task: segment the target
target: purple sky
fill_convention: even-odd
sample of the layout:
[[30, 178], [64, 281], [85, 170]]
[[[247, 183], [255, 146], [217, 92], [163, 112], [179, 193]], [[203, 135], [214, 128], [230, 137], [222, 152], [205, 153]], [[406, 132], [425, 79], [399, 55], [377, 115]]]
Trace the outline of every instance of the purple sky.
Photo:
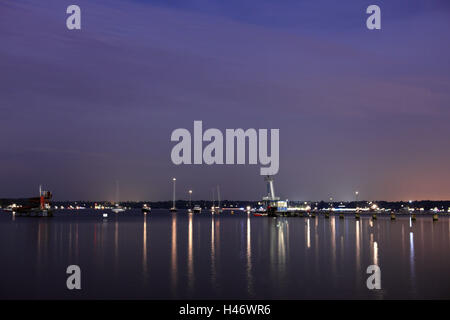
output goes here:
[[[50, 1], [2, 0], [0, 4], [0, 160], [0, 197], [19, 197], [34, 194], [40, 182], [54, 192], [56, 199], [114, 200], [116, 179], [120, 181], [120, 200], [162, 200], [171, 198], [171, 176], [177, 176], [179, 198], [187, 198], [187, 189], [194, 189], [193, 199], [211, 198], [211, 188], [219, 183], [225, 199], [259, 199], [266, 190], [258, 166], [174, 166], [170, 159], [170, 133], [177, 128], [192, 128], [194, 120], [203, 120], [204, 128], [280, 128], [280, 170], [275, 179], [276, 192], [283, 198], [306, 200], [328, 199], [351, 200], [355, 190], [360, 190], [360, 199], [406, 200], [411, 199], [450, 199], [450, 40], [450, 3], [446, 1], [313, 1], [203, 1], [162, 1], [102, 0]], [[382, 9], [382, 31], [368, 31], [365, 26], [365, 7], [377, 3]], [[66, 30], [66, 7], [76, 3], [82, 8], [82, 31]]]

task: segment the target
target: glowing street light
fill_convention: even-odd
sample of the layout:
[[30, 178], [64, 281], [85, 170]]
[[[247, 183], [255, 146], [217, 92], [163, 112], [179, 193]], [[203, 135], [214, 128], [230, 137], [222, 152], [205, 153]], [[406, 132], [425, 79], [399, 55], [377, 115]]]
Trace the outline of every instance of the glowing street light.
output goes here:
[[176, 188], [176, 178], [172, 178], [173, 184], [173, 205], [171, 209], [169, 210], [172, 212], [176, 212], [177, 210], [175, 204], [175, 200], [176, 194], [175, 196]]
[[189, 208], [191, 208], [191, 204], [192, 190], [189, 190]]

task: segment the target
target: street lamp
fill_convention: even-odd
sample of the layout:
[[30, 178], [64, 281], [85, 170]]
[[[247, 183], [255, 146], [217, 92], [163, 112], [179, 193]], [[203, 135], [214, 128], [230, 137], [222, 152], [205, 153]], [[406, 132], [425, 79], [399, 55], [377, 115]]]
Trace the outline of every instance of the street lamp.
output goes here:
[[191, 202], [192, 190], [189, 190], [189, 208], [191, 208]]
[[176, 178], [172, 178], [173, 184], [173, 205], [171, 209], [169, 210], [172, 212], [176, 212], [177, 210], [175, 204], [176, 201], [175, 200], [176, 182]]

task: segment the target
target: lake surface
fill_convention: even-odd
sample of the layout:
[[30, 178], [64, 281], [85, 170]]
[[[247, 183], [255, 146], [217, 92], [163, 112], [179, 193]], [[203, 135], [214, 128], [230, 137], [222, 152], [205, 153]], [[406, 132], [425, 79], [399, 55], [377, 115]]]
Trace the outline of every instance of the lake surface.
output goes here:
[[[154, 210], [145, 217], [138, 209], [119, 214], [110, 213], [108, 218], [102, 218], [103, 211], [84, 210], [80, 211], [57, 211], [54, 218], [13, 217], [10, 213], [0, 212], [0, 299], [253, 299], [347, 299], [450, 298], [450, 219], [442, 216], [438, 222], [433, 222], [431, 217], [418, 217], [415, 223], [407, 217], [398, 217], [396, 221], [381, 216], [376, 222], [364, 216], [357, 222], [351, 214], [340, 220], [337, 216], [310, 218], [280, 218], [254, 217], [245, 213], [214, 215], [209, 213], [191, 214], [181, 211], [173, 215], [166, 210]], [[66, 286], [66, 267], [77, 264], [81, 269], [81, 290], [68, 290]], [[368, 266], [374, 264], [381, 268], [381, 290], [369, 290], [366, 285]]]

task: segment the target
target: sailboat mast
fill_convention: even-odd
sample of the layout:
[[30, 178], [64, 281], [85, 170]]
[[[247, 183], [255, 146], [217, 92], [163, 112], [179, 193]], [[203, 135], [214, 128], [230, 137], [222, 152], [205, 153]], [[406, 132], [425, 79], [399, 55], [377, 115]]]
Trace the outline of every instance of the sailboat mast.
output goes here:
[[176, 188], [176, 178], [173, 178], [173, 208], [175, 208], [175, 200], [176, 194], [175, 196]]
[[120, 198], [119, 200], [120, 195], [119, 182], [120, 181], [116, 180], [116, 189], [115, 202], [118, 203], [120, 202]]
[[217, 187], [218, 201], [218, 205], [219, 209], [221, 208], [221, 204], [220, 201], [221, 203], [220, 192], [220, 188], [218, 184]]
[[189, 190], [189, 210], [191, 208], [192, 198], [192, 190]]

